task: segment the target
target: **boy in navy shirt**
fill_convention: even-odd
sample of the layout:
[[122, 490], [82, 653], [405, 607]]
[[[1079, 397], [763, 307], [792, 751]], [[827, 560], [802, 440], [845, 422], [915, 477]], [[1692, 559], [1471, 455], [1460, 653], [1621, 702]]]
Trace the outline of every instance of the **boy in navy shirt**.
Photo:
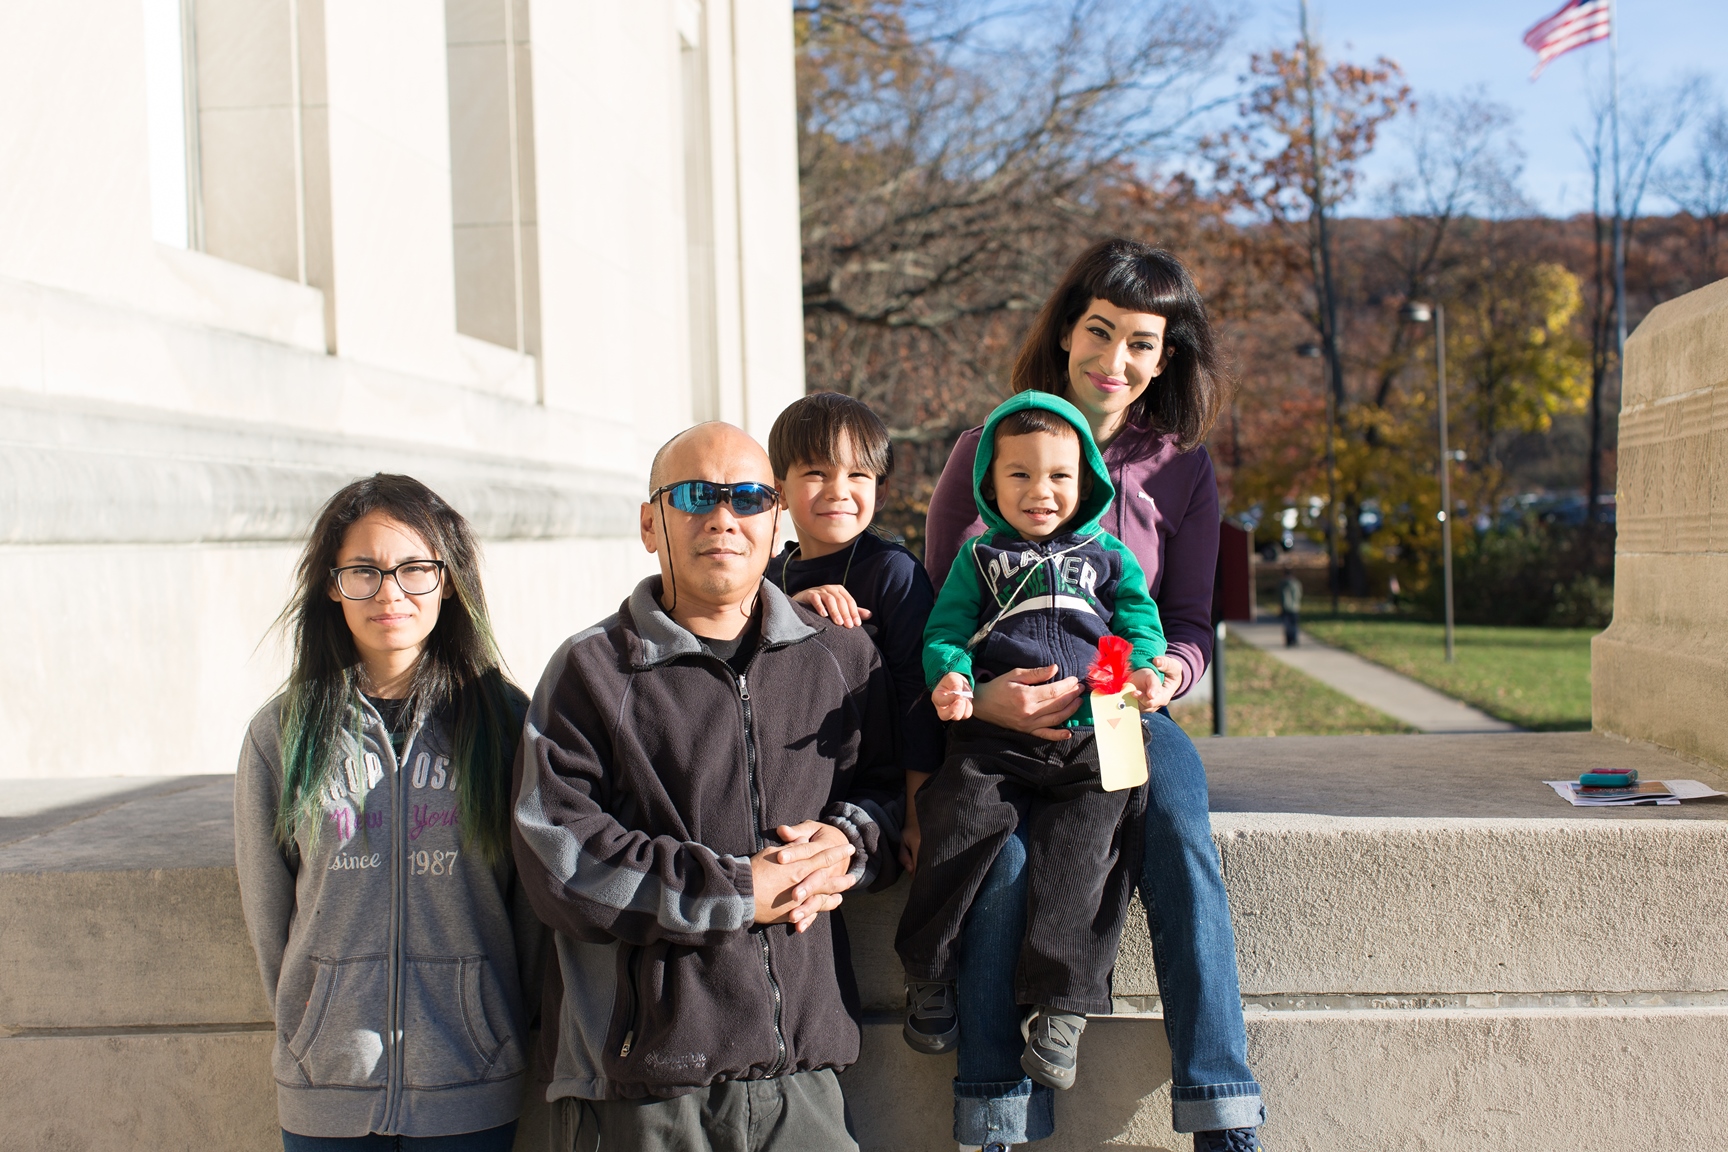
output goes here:
[[799, 602], [845, 627], [862, 627], [876, 644], [894, 685], [897, 717], [896, 749], [906, 776], [906, 805], [899, 856], [909, 870], [916, 864], [919, 834], [913, 794], [942, 763], [946, 738], [923, 679], [923, 632], [936, 595], [920, 562], [908, 549], [868, 532], [882, 486], [892, 469], [892, 445], [885, 425], [864, 403], [839, 393], [821, 392], [805, 396], [784, 409], [771, 428], [767, 444], [772, 468], [799, 537], [771, 560], [765, 577]]

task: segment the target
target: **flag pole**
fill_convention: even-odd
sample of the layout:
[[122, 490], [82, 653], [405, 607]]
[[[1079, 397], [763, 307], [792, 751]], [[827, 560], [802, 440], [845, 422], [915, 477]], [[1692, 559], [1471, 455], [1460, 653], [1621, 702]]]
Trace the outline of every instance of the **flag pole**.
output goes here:
[[[1627, 331], [1625, 289], [1625, 246], [1619, 110], [1618, 19], [1614, 0], [1609, 0], [1611, 71], [1610, 110], [1614, 174], [1613, 193], [1613, 241], [1617, 337], [1616, 344], [1617, 369], [1623, 382], [1623, 360]], [[1595, 517], [1596, 509], [1589, 509], [1588, 516]]]

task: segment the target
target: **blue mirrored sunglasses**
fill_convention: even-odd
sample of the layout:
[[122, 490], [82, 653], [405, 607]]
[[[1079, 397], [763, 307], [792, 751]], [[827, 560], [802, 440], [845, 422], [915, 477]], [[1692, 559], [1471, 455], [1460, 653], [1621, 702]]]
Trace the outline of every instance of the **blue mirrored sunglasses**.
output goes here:
[[752, 516], [771, 510], [778, 503], [778, 494], [772, 486], [757, 482], [747, 482], [729, 485], [697, 480], [688, 480], [658, 487], [651, 494], [651, 501], [666, 493], [669, 503], [675, 508], [690, 515], [706, 515], [723, 502], [729, 503], [735, 515], [742, 517]]

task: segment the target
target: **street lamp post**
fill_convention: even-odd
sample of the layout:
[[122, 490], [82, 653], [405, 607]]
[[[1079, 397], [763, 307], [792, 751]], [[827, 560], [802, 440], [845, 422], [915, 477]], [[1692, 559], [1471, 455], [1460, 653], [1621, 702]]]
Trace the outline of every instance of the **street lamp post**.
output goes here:
[[[1339, 586], [1336, 539], [1337, 529], [1335, 437], [1334, 430], [1336, 415], [1333, 390], [1328, 384], [1325, 388], [1326, 404], [1326, 427], [1325, 456], [1328, 486], [1326, 533], [1328, 552], [1328, 583], [1332, 614], [1337, 617], [1339, 610]], [[1296, 354], [1303, 359], [1319, 359], [1325, 354], [1320, 344], [1307, 342], [1297, 345]]]
[[1452, 527], [1453, 506], [1450, 493], [1450, 465], [1453, 457], [1448, 444], [1447, 382], [1445, 362], [1445, 330], [1443, 305], [1430, 306], [1423, 302], [1413, 300], [1406, 303], [1401, 312], [1403, 319], [1416, 323], [1434, 322], [1436, 327], [1437, 392], [1439, 432], [1441, 507], [1439, 515], [1442, 531], [1445, 661], [1454, 663], [1454, 617]]

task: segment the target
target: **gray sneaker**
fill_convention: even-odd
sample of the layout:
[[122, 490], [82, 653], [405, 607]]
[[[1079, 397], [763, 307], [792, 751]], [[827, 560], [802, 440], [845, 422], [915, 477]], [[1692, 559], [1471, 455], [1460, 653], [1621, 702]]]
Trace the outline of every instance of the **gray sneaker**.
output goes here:
[[1040, 1006], [1023, 1024], [1022, 1031], [1028, 1041], [1020, 1062], [1025, 1073], [1039, 1083], [1061, 1090], [1071, 1088], [1075, 1082], [1078, 1042], [1087, 1022], [1083, 1015], [1059, 1012]]
[[1258, 1138], [1256, 1128], [1237, 1128], [1194, 1133], [1194, 1152], [1262, 1152], [1262, 1145]]
[[955, 988], [952, 982], [928, 981], [908, 981], [907, 986], [907, 1007], [902, 1036], [913, 1050], [930, 1055], [941, 1055], [954, 1049], [957, 1044], [959, 1029], [955, 1000]]

